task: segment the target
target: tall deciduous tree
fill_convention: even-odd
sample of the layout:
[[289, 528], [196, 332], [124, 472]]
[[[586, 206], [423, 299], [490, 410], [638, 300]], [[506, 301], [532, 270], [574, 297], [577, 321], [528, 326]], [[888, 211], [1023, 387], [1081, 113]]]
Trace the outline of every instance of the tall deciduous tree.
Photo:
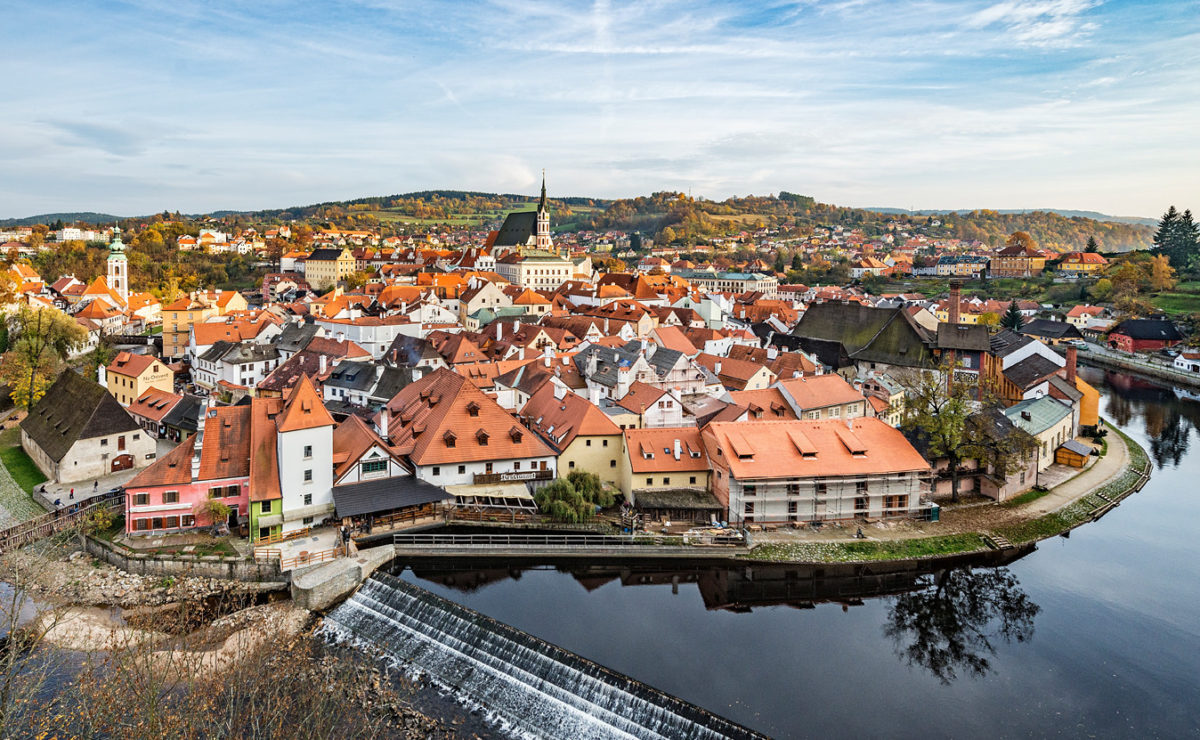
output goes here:
[[974, 447], [967, 430], [967, 420], [976, 409], [978, 383], [964, 374], [954, 378], [955, 366], [944, 361], [936, 372], [916, 372], [904, 381], [906, 392], [902, 428], [911, 435], [921, 438], [926, 443], [930, 460], [945, 459], [951, 482], [951, 498], [955, 503], [959, 500], [961, 466], [964, 461], [971, 458]]
[[[13, 339], [2, 366], [6, 382], [13, 387], [14, 401], [29, 408], [38, 401], [45, 390], [45, 383], [55, 375], [60, 365], [74, 349], [85, 343], [88, 333], [70, 317], [56, 309], [22, 306], [11, 318]], [[20, 377], [10, 375], [19, 371]], [[18, 391], [23, 396], [18, 399]]]
[[1176, 284], [1175, 271], [1171, 266], [1170, 261], [1166, 255], [1157, 255], [1152, 258], [1150, 269], [1150, 281], [1151, 291], [1158, 292], [1168, 291], [1174, 288]]

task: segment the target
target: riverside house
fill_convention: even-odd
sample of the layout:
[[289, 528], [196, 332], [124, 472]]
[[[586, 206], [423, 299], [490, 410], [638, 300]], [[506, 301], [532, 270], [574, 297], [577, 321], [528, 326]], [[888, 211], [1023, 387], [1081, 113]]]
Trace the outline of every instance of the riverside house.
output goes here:
[[873, 518], [915, 516], [923, 512], [922, 495], [929, 492], [930, 465], [901, 433], [877, 418], [865, 417], [850, 420], [735, 422], [712, 423], [703, 430], [702, 437], [712, 469], [711, 491], [728, 510], [730, 524], [810, 522], [868, 517]]

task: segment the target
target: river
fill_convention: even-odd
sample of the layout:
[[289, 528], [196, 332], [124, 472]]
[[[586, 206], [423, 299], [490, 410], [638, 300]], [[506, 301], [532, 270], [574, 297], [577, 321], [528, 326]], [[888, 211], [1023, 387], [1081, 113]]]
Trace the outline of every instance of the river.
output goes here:
[[759, 731], [778, 737], [834, 736], [945, 737], [956, 736], [1197, 737], [1200, 731], [1200, 562], [1193, 545], [1200, 540], [1200, 445], [1196, 438], [1200, 405], [1154, 383], [1084, 368], [1085, 377], [1102, 391], [1102, 413], [1150, 451], [1155, 467], [1150, 483], [1102, 520], [1040, 544], [1034, 552], [1000, 567], [961, 568], [928, 574], [842, 579], [831, 569], [692, 567], [664, 571], [662, 566], [577, 570], [480, 562], [465, 569], [404, 571], [403, 577], [438, 594]]

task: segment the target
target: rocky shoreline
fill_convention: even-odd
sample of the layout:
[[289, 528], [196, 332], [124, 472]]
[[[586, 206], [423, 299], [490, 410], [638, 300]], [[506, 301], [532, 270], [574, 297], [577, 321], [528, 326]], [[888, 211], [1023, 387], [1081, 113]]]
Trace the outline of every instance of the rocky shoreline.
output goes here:
[[72, 547], [59, 545], [13, 551], [0, 558], [0, 579], [14, 587], [10, 611], [25, 611], [17, 628], [34, 637], [38, 646], [77, 654], [97, 663], [120, 663], [119, 654], [136, 655], [132, 662], [142, 662], [161, 675], [177, 675], [181, 679], [279, 671], [280, 679], [298, 687], [322, 687], [336, 692], [338, 703], [361, 715], [361, 725], [347, 728], [346, 736], [417, 737], [464, 737], [453, 728], [454, 721], [429, 716], [413, 707], [407, 695], [417, 688], [371, 658], [328, 650], [314, 634], [316, 616], [291, 602], [283, 585], [235, 582], [209, 578], [144, 576], [123, 572]]

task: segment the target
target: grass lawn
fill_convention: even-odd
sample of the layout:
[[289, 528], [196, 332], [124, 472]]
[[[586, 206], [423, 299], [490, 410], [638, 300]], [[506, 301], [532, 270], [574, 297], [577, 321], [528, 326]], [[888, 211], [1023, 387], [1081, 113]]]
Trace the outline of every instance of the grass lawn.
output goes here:
[[20, 446], [20, 430], [15, 427], [0, 433], [0, 461], [6, 470], [0, 472], [0, 508], [8, 517], [2, 517], [6, 522], [11, 518], [20, 522], [46, 513], [45, 509], [35, 502], [31, 495], [34, 487], [47, 480]]
[[1200, 293], [1172, 292], [1155, 294], [1151, 299], [1153, 305], [1164, 312], [1171, 315], [1179, 315], [1200, 312]]
[[163, 329], [162, 324], [153, 326], [146, 330], [143, 334], [143, 336], [152, 336], [161, 334]]
[[0, 433], [0, 459], [20, 488], [27, 493], [32, 493], [34, 488], [47, 480], [31, 459], [20, 446], [20, 430], [15, 427]]
[[1036, 500], [1050, 493], [1051, 489], [1047, 489], [1043, 490], [1038, 490], [1032, 489], [1008, 501], [1004, 502], [1003, 506], [1010, 507], [1020, 506]]

